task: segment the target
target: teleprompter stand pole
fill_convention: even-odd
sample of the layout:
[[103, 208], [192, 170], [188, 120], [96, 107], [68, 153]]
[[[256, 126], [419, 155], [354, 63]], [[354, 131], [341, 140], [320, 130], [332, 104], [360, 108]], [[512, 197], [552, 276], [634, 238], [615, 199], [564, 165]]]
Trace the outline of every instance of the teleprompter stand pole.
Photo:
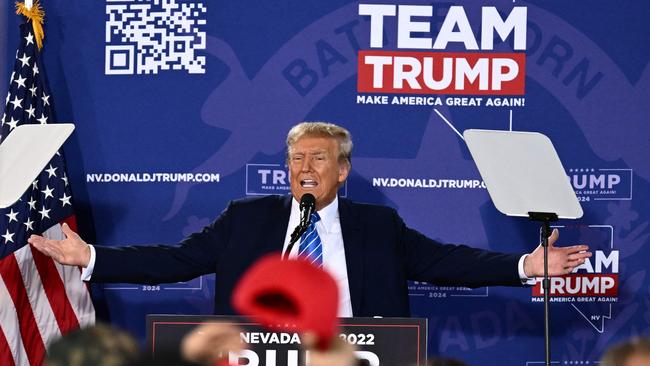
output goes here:
[[551, 230], [550, 223], [558, 220], [558, 216], [554, 213], [534, 212], [528, 212], [531, 221], [537, 221], [542, 223], [541, 232], [542, 240], [541, 240], [544, 252], [544, 275], [542, 284], [544, 301], [544, 321], [545, 343], [545, 365], [550, 366], [551, 362], [549, 316], [549, 301], [550, 281], [548, 273], [548, 239], [551, 234]]

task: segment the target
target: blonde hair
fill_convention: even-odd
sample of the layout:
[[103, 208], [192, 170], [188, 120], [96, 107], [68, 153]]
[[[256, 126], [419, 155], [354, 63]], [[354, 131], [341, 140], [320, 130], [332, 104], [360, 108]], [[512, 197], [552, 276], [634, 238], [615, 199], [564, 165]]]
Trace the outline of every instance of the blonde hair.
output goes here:
[[286, 141], [287, 149], [287, 158], [288, 158], [292, 147], [296, 141], [305, 136], [328, 137], [336, 139], [338, 143], [339, 151], [338, 159], [340, 163], [346, 163], [351, 166], [351, 154], [353, 146], [350, 132], [346, 129], [335, 124], [324, 122], [303, 122], [293, 126], [288, 133]]

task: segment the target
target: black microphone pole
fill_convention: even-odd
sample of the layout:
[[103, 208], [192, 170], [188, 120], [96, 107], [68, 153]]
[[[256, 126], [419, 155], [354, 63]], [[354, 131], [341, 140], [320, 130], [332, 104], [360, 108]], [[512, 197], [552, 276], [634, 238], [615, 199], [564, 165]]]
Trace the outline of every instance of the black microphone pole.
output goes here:
[[310, 193], [306, 193], [301, 197], [300, 206], [300, 221], [292, 233], [290, 237], [290, 241], [285, 252], [284, 251], [283, 258], [284, 260], [288, 259], [293, 247], [298, 240], [307, 229], [309, 226], [310, 218], [312, 214], [315, 210], [315, 197]]

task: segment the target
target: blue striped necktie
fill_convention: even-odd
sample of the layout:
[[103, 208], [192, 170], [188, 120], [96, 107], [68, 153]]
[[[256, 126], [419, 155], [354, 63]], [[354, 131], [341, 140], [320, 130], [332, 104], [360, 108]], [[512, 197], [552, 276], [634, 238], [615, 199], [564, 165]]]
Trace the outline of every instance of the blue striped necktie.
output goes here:
[[320, 217], [315, 211], [310, 218], [310, 223], [307, 230], [305, 232], [301, 237], [298, 257], [309, 260], [313, 264], [319, 267], [323, 267], [322, 252], [322, 243], [320, 238], [316, 229], [316, 222], [320, 221]]

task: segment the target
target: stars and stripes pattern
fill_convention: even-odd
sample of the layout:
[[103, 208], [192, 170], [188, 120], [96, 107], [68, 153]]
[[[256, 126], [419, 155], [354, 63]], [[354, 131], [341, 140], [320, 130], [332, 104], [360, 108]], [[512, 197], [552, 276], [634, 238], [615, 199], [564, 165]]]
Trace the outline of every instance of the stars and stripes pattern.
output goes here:
[[[79, 327], [94, 323], [95, 315], [87, 286], [80, 280], [80, 268], [60, 265], [27, 244], [27, 238], [32, 234], [39, 234], [55, 239], [64, 238], [60, 226], [65, 221], [74, 229], [76, 225], [72, 208], [71, 193], [63, 155], [60, 150], [23, 195], [20, 200], [10, 207], [0, 210], [0, 365], [38, 365], [42, 363], [47, 345], [62, 334]], [[44, 124], [52, 122], [51, 99], [37, 50], [31, 23], [21, 24], [21, 36], [4, 110], [0, 124], [0, 144], [18, 126], [24, 124]]]
[[310, 223], [306, 231], [301, 237], [298, 257], [307, 259], [313, 264], [318, 267], [323, 267], [323, 262], [322, 243], [320, 238], [316, 229], [316, 223], [321, 220], [317, 212], [313, 212], [310, 218]]

